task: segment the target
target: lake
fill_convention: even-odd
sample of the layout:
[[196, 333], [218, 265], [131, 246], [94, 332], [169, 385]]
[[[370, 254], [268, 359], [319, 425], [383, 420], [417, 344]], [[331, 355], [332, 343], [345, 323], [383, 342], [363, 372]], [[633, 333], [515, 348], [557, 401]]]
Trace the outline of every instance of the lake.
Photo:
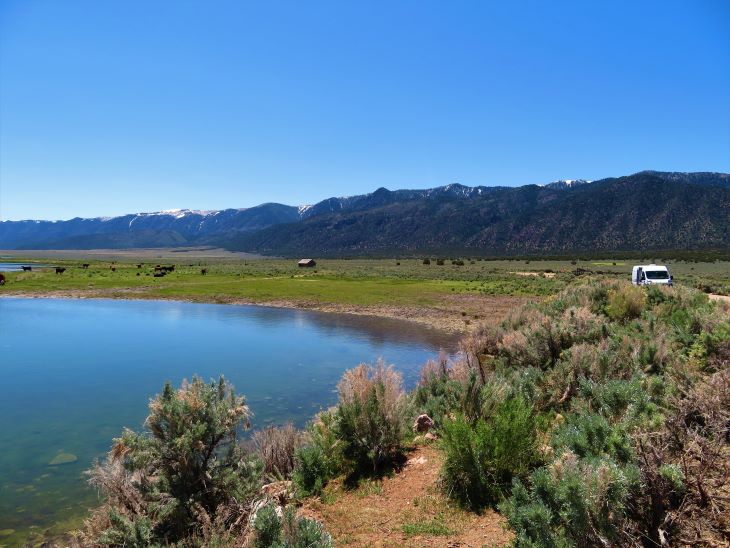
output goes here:
[[50, 265], [42, 264], [28, 263], [10, 262], [0, 261], [0, 272], [10, 272], [21, 271], [23, 266], [30, 266], [35, 269], [46, 268], [50, 267]]
[[[254, 414], [254, 428], [290, 421], [301, 427], [319, 410], [336, 403], [336, 384], [343, 371], [362, 362], [372, 363], [381, 357], [403, 373], [407, 388], [415, 385], [422, 364], [443, 349], [453, 352], [456, 337], [408, 322], [370, 317], [275, 308], [152, 301], [41, 299], [1, 298], [0, 311], [0, 517], [0, 545], [21, 542], [28, 534], [57, 533], [78, 523], [79, 517], [98, 502], [95, 492], [86, 485], [82, 472], [109, 450], [112, 440], [126, 427], [141, 429], [150, 398], [160, 391], [167, 380], [175, 385], [196, 374], [207, 380], [224, 374], [246, 398]], [[63, 464], [49, 464], [61, 454], [71, 454], [77, 460]]]

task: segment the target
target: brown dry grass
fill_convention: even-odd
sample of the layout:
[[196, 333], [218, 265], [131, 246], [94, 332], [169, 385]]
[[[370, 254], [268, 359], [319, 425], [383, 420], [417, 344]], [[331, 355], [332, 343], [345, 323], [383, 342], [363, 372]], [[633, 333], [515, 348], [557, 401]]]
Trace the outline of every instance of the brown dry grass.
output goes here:
[[[324, 524], [338, 546], [413, 547], [465, 547], [504, 546], [509, 544], [513, 536], [506, 528], [506, 520], [494, 511], [488, 510], [481, 514], [472, 513], [458, 508], [441, 493], [438, 487], [438, 478], [442, 460], [442, 453], [432, 446], [420, 446], [410, 453], [404, 467], [392, 476], [378, 481], [368, 482], [353, 490], [346, 489], [339, 481], [328, 486], [322, 499], [308, 499], [300, 511], [302, 515], [316, 519]], [[419, 523], [429, 523], [435, 521], [451, 531], [448, 535], [407, 535], [403, 529], [404, 525]]]
[[253, 444], [264, 465], [264, 473], [267, 480], [274, 481], [289, 477], [294, 467], [296, 450], [303, 442], [303, 433], [295, 429], [293, 424], [289, 423], [281, 427], [269, 427], [254, 433], [253, 438]]

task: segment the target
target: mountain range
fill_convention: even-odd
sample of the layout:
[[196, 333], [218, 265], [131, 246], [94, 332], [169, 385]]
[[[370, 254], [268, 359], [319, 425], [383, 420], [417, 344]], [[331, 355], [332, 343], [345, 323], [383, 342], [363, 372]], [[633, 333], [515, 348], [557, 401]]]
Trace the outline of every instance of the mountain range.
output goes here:
[[0, 249], [70, 249], [211, 246], [272, 255], [355, 256], [385, 256], [425, 253], [462, 253], [473, 255], [559, 254], [580, 251], [606, 251], [664, 249], [730, 249], [730, 173], [645, 171], [633, 175], [596, 181], [564, 180], [543, 185], [472, 187], [455, 184], [424, 190], [391, 190], [380, 188], [370, 194], [326, 199], [313, 205], [297, 206], [269, 203], [249, 208], [201, 211], [183, 209], [125, 215], [117, 217], [77, 218], [65, 221], [0, 221]]

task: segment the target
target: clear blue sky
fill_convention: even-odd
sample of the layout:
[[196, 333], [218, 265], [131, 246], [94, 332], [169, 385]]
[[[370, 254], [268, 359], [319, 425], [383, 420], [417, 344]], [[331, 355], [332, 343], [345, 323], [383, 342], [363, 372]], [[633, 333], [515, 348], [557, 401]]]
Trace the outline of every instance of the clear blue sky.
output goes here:
[[566, 178], [601, 178], [643, 170], [730, 171], [730, 2], [721, 0], [597, 2], [375, 1], [149, 1], [1, 0], [0, 5], [0, 219], [58, 219], [176, 208], [212, 209], [249, 206], [268, 201], [304, 205], [331, 196], [369, 192], [377, 188], [422, 188], [457, 182], [468, 185], [517, 185]]

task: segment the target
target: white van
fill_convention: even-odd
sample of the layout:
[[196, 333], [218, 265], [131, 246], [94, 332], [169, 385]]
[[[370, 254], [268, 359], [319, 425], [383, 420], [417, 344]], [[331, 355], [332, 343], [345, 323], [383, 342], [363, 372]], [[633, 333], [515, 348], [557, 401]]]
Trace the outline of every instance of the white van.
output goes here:
[[644, 285], [659, 284], [672, 286], [673, 282], [673, 276], [671, 276], [667, 267], [660, 265], [651, 264], [649, 265], [639, 265], [633, 266], [632, 273], [632, 283], [635, 285]]

